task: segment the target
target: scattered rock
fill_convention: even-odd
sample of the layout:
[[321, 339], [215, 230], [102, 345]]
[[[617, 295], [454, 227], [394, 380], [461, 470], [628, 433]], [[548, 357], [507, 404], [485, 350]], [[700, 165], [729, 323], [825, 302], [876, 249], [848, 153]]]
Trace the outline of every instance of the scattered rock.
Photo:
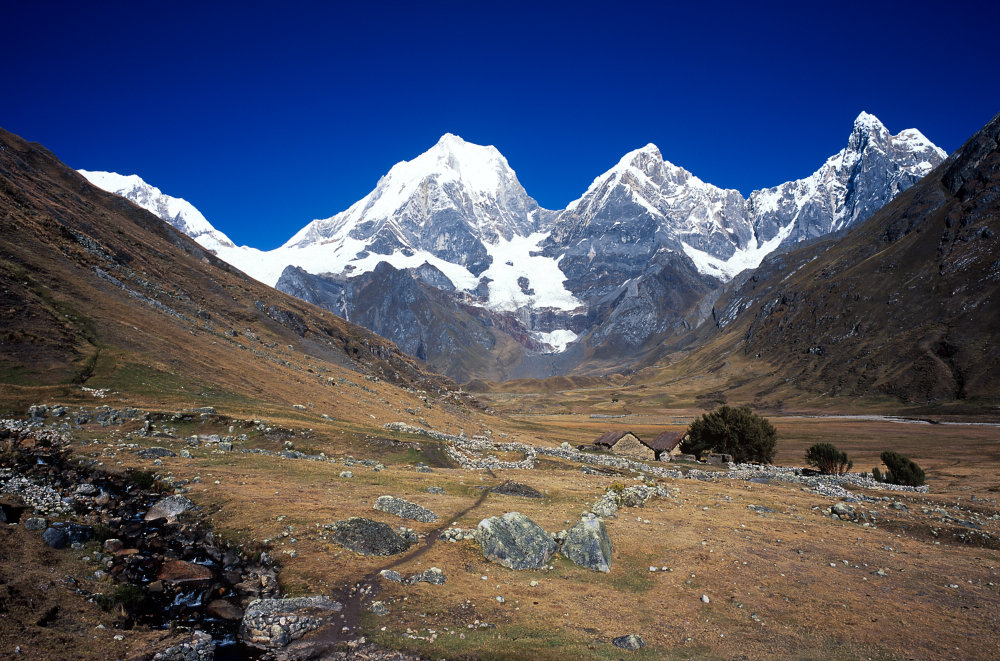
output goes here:
[[369, 606], [369, 611], [378, 616], [383, 616], [389, 614], [389, 609], [384, 602], [380, 601], [373, 601]]
[[373, 506], [373, 509], [392, 514], [407, 519], [423, 522], [433, 522], [439, 519], [438, 515], [430, 510], [419, 505], [400, 498], [387, 495], [383, 495], [378, 498]]
[[401, 573], [393, 570], [380, 570], [380, 576], [385, 579], [397, 583], [401, 583], [403, 579]]
[[176, 453], [168, 449], [160, 447], [154, 447], [152, 448], [143, 449], [136, 452], [137, 455], [145, 459], [156, 459], [164, 457], [177, 457]]
[[415, 584], [420, 582], [424, 582], [437, 585], [444, 584], [446, 581], [446, 576], [438, 567], [431, 567], [423, 572], [412, 575], [406, 579], [407, 584]]
[[499, 517], [493, 517], [482, 520], [478, 526], [477, 535], [484, 557], [512, 569], [538, 569], [545, 565], [557, 549], [556, 545], [551, 535], [527, 517], [517, 512], [511, 512]]
[[178, 515], [194, 508], [194, 503], [187, 498], [181, 495], [172, 495], [161, 499], [150, 508], [144, 517], [144, 520], [149, 521], [160, 518], [164, 518], [169, 522], [176, 522]]
[[843, 519], [847, 519], [854, 518], [855, 514], [855, 510], [854, 507], [844, 502], [838, 502], [832, 506], [832, 512]]
[[339, 475], [340, 478], [352, 478], [354, 477], [353, 472], [349, 471], [341, 471]]
[[436, 494], [444, 494], [445, 492], [446, 491], [442, 488], [437, 486], [432, 486], [427, 488], [427, 492], [429, 493]]
[[612, 643], [617, 647], [626, 650], [637, 650], [647, 645], [641, 637], [636, 634], [629, 634], [613, 639]]
[[88, 483], [83, 483], [78, 485], [75, 491], [76, 495], [87, 496], [93, 496], [100, 492], [97, 487], [92, 484]]
[[26, 520], [24, 524], [25, 529], [33, 531], [43, 530], [47, 527], [48, 523], [46, 519], [41, 517], [31, 517]]
[[404, 552], [409, 548], [410, 544], [387, 524], [360, 517], [353, 517], [347, 520], [338, 521], [333, 526], [333, 540], [338, 543], [362, 555], [371, 556], [384, 556], [393, 555]]
[[170, 647], [152, 656], [153, 661], [196, 661], [213, 659], [216, 645], [211, 635], [201, 631], [195, 631], [190, 639], [184, 642]]
[[535, 489], [529, 486], [515, 482], [508, 481], [491, 489], [490, 492], [502, 495], [507, 495], [538, 499], [543, 498], [543, 494]]
[[706, 604], [710, 603], [710, 599], [707, 594], [703, 594], [701, 597], [701, 601]]
[[770, 513], [776, 512], [774, 509], [759, 505], [752, 504], [747, 506], [747, 509], [759, 514]]
[[610, 572], [612, 557], [612, 546], [604, 522], [597, 518], [587, 518], [568, 530], [560, 551], [563, 555], [578, 565], [595, 571]]

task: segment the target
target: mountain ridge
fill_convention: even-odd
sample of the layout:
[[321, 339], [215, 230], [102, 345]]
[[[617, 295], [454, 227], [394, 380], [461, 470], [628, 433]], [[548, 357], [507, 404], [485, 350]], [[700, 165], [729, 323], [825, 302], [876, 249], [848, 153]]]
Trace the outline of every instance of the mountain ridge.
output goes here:
[[[492, 373], [447, 372], [455, 379], [533, 376], [532, 369], [565, 373], [609, 368], [595, 357], [623, 350], [628, 357], [664, 333], [683, 333], [704, 319], [702, 298], [743, 270], [756, 267], [767, 254], [857, 223], [919, 179], [944, 154], [913, 128], [892, 135], [877, 118], [862, 111], [854, 123], [846, 146], [808, 177], [743, 196], [738, 190], [718, 188], [666, 160], [652, 142], [626, 154], [562, 211], [543, 210], [524, 190], [508, 162], [495, 147], [475, 145], [449, 133], [417, 158], [395, 164], [370, 193], [342, 213], [308, 223], [279, 248], [266, 252], [247, 247], [217, 246], [216, 254], [267, 284], [305, 291], [330, 290], [307, 279], [327, 275], [342, 276], [347, 287], [354, 278], [372, 274], [381, 262], [397, 270], [432, 269], [455, 315], [465, 306], [481, 308], [476, 323], [490, 325], [496, 314], [512, 315], [522, 326], [510, 330], [532, 362], [506, 352], [509, 360], [498, 359]], [[421, 297], [415, 279], [390, 278], [385, 294], [403, 301]], [[427, 337], [455, 325], [434, 314], [422, 334]], [[561, 358], [536, 356], [539, 351], [567, 351], [576, 341], [583, 346]], [[399, 328], [399, 335], [389, 337], [404, 346], [410, 342], [401, 324], [379, 324], [383, 328]], [[344, 308], [342, 300], [312, 300], [333, 311]], [[470, 331], [469, 347], [486, 326]], [[687, 288], [691, 295], [677, 296], [670, 290]], [[391, 275], [383, 269], [375, 278]], [[441, 361], [430, 363], [446, 371]]]

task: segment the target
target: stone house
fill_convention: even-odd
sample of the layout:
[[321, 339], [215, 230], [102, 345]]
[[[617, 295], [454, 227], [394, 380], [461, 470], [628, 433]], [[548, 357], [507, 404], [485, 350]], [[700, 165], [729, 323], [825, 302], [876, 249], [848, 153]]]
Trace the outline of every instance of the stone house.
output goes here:
[[642, 442], [648, 447], [654, 451], [656, 460], [661, 461], [672, 461], [674, 457], [680, 456], [680, 444], [686, 433], [685, 431], [664, 431], [651, 440]]
[[599, 448], [609, 449], [614, 453], [634, 459], [645, 461], [655, 461], [657, 456], [655, 451], [632, 432], [619, 430], [605, 433], [594, 441], [594, 445]]

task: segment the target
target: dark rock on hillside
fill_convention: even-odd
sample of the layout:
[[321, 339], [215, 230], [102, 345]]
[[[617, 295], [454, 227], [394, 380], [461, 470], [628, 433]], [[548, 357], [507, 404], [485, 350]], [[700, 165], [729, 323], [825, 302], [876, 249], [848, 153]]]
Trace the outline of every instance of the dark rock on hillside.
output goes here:
[[617, 647], [628, 650], [637, 650], [647, 645], [641, 637], [636, 634], [629, 634], [624, 636], [618, 637], [613, 639], [612, 643]]
[[353, 517], [347, 520], [338, 521], [333, 526], [333, 540], [339, 544], [362, 555], [371, 556], [386, 556], [398, 554], [407, 550], [410, 544], [387, 524], [360, 517]]
[[507, 481], [500, 485], [494, 487], [490, 489], [491, 493], [524, 497], [538, 499], [543, 498], [543, 494], [537, 490], [529, 486], [515, 482]]

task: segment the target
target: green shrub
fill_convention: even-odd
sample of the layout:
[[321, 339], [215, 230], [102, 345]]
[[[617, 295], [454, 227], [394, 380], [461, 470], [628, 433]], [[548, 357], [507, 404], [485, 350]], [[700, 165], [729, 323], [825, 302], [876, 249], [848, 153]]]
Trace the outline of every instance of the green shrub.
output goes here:
[[713, 452], [731, 454], [736, 462], [748, 462], [771, 463], [774, 456], [776, 440], [776, 430], [767, 419], [755, 413], [748, 407], [731, 407], [724, 405], [693, 422], [680, 446], [682, 453], [699, 456], [705, 452]]
[[925, 473], [917, 464], [908, 458], [894, 451], [882, 451], [881, 458], [882, 462], [886, 465], [887, 471], [882, 481], [889, 483], [908, 486], [920, 486], [925, 484]]
[[133, 485], [140, 489], [145, 490], [151, 489], [156, 484], [156, 476], [152, 471], [142, 470], [137, 470], [129, 472], [129, 478]]
[[845, 452], [837, 450], [835, 446], [829, 443], [816, 443], [808, 449], [805, 455], [806, 464], [813, 466], [824, 474], [841, 475], [853, 468], [853, 463]]
[[99, 607], [108, 612], [116, 611], [123, 615], [133, 618], [148, 608], [149, 604], [149, 598], [141, 587], [128, 583], [123, 583], [118, 585], [107, 594], [97, 594], [94, 598]]

